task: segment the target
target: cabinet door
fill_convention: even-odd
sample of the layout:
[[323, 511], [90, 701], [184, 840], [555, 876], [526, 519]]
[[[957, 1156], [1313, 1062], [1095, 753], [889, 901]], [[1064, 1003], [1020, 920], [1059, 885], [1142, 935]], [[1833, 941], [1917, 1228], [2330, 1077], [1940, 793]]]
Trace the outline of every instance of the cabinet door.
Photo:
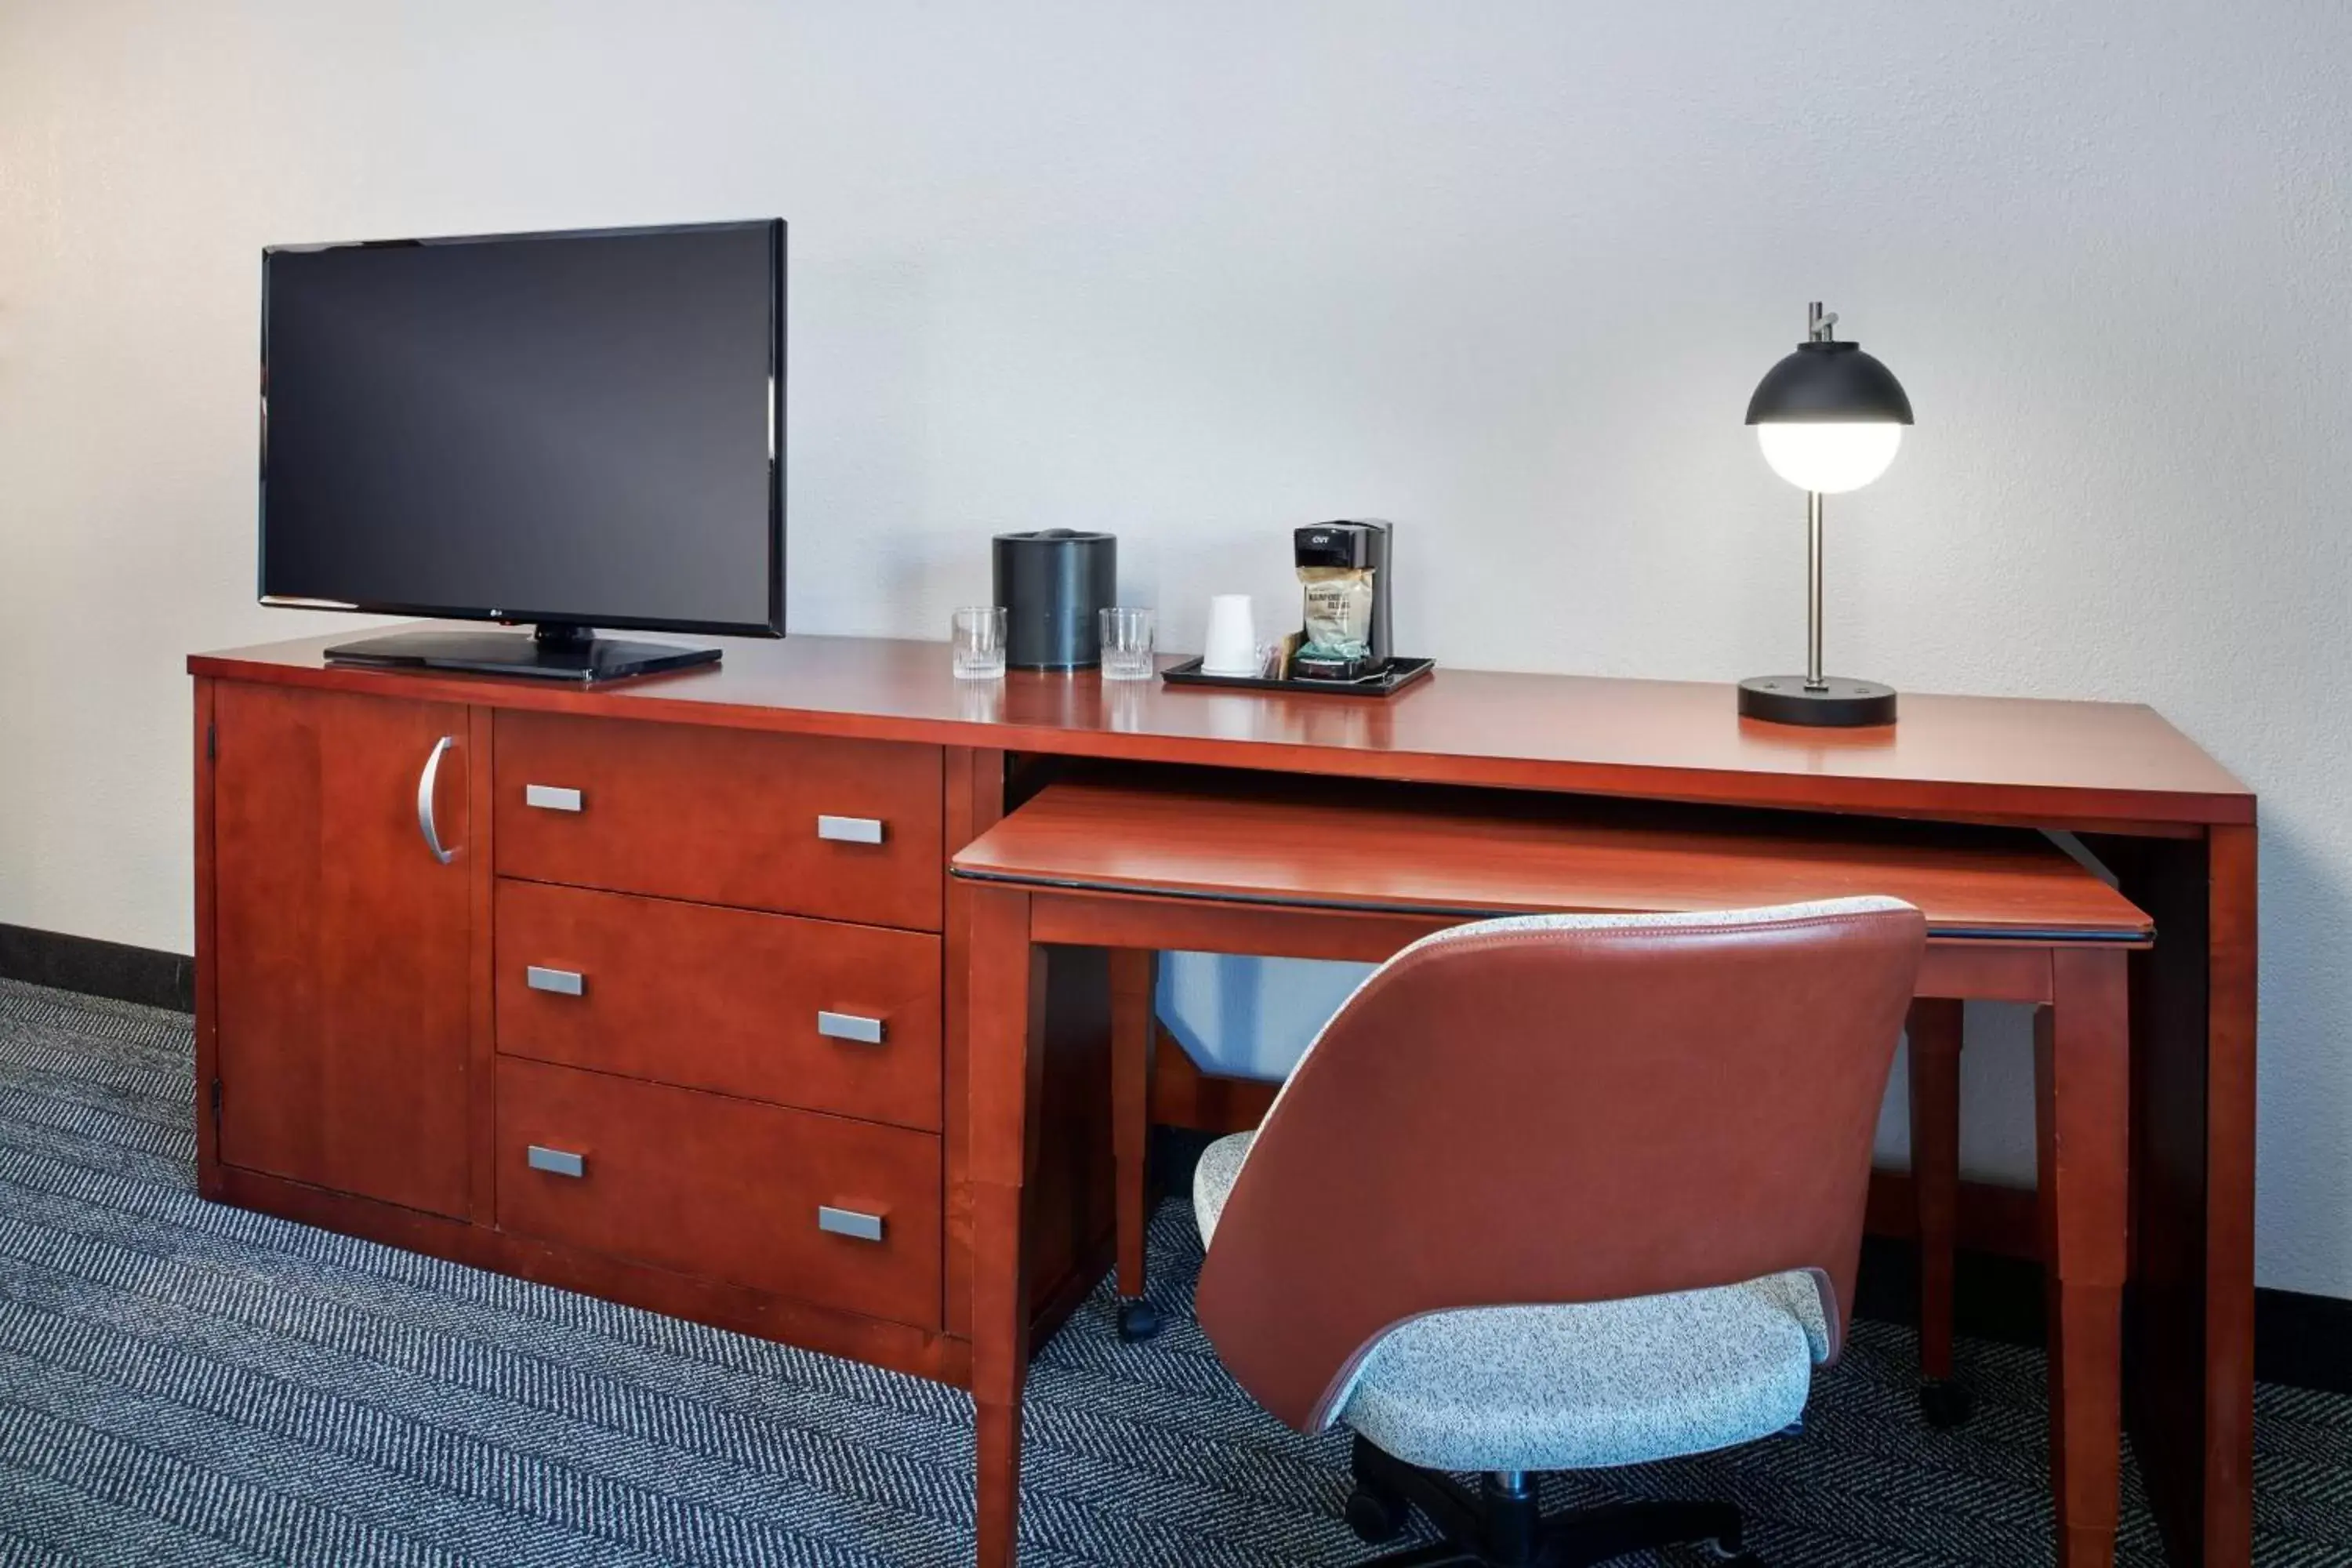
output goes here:
[[[459, 706], [222, 682], [216, 690], [214, 828], [220, 1156], [224, 1163], [461, 1218], [467, 1211], [469, 846], [466, 710]], [[437, 859], [422, 826], [424, 789], [447, 862]]]

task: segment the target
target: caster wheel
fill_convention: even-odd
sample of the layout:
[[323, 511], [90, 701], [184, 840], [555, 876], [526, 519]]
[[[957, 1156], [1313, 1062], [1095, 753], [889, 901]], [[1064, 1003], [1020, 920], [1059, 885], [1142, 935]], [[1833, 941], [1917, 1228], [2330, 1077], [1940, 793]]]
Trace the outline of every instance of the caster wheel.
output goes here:
[[1967, 1423], [1973, 1412], [1974, 1399], [1972, 1392], [1967, 1385], [1951, 1381], [1931, 1380], [1921, 1384], [1918, 1394], [1921, 1415], [1929, 1426], [1938, 1429], [1953, 1428]]
[[1345, 1520], [1359, 1540], [1368, 1544], [1381, 1544], [1401, 1534], [1409, 1521], [1410, 1506], [1402, 1497], [1385, 1487], [1358, 1481], [1345, 1506]]
[[1744, 1548], [1742, 1536], [1736, 1532], [1707, 1542], [1709, 1552], [1716, 1560], [1740, 1568], [1762, 1568], [1761, 1560]]
[[1118, 1331], [1122, 1340], [1131, 1342], [1148, 1340], [1156, 1336], [1161, 1327], [1159, 1314], [1147, 1300], [1138, 1299], [1121, 1302], [1118, 1309]]

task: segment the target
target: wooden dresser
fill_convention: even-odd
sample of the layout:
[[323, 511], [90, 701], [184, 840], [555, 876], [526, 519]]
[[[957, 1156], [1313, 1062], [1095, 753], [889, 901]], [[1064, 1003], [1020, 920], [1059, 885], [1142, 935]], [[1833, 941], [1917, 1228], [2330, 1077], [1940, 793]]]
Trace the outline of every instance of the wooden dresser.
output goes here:
[[[961, 1197], [960, 1042], [950, 1039], [946, 855], [1003, 808], [1002, 754], [937, 744], [663, 722], [411, 697], [404, 677], [375, 674], [345, 690], [209, 678], [198, 682], [200, 907], [206, 931], [200, 1183], [206, 1195], [667, 1311], [954, 1380], [967, 1363], [969, 1209]], [[1098, 1274], [1108, 1242], [1105, 1131], [1058, 1141], [1061, 1269], [1038, 1292], [1043, 1310], [1060, 1310]], [[1069, 1094], [1102, 1091], [1100, 986], [1075, 953], [1057, 980]]]

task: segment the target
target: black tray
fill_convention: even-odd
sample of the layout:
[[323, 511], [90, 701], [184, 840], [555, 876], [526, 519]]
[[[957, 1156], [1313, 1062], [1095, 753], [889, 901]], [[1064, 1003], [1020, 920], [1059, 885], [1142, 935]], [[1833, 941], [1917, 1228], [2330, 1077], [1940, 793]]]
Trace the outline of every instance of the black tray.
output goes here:
[[1379, 673], [1351, 680], [1340, 680], [1209, 675], [1201, 671], [1202, 658], [1197, 657], [1160, 671], [1163, 681], [1171, 685], [1313, 693], [1326, 695], [1387, 697], [1433, 671], [1434, 660], [1430, 658], [1394, 658]]

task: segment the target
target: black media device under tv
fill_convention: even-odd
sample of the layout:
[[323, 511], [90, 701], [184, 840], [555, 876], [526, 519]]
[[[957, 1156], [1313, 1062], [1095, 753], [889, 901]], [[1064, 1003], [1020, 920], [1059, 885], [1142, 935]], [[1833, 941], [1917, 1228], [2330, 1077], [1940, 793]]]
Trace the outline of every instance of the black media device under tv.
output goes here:
[[783, 635], [784, 222], [773, 221], [273, 247], [264, 253], [259, 595], [268, 604], [536, 626], [532, 632], [419, 630], [330, 647], [329, 659], [594, 682], [718, 660], [719, 648], [599, 638], [592, 627], [761, 637]]

